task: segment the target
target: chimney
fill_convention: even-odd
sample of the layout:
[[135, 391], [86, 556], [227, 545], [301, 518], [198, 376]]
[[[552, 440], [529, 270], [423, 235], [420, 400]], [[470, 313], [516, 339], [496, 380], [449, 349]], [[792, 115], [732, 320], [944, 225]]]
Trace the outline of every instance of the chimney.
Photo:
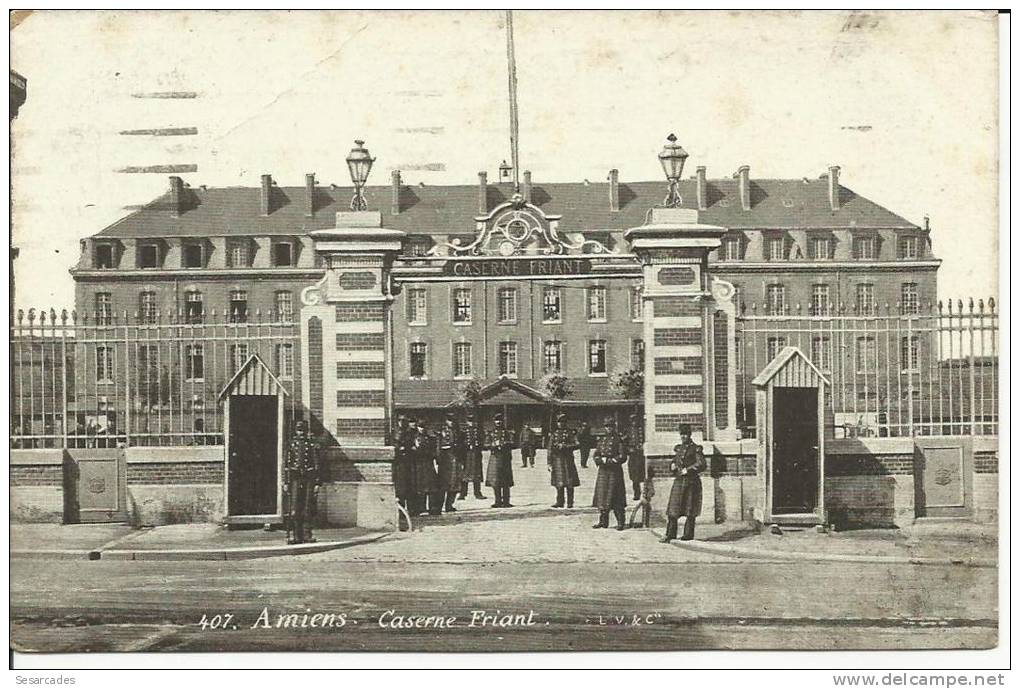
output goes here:
[[706, 166], [698, 166], [696, 169], [696, 182], [697, 204], [698, 210], [706, 210], [708, 206], [707, 179], [706, 170]]
[[314, 216], [315, 206], [315, 190], [316, 182], [314, 173], [307, 173], [305, 177], [306, 185], [306, 203], [305, 214], [308, 218]]
[[839, 178], [840, 166], [829, 166], [828, 189], [830, 205], [832, 211], [838, 211], [840, 207], [839, 186]]
[[483, 171], [478, 172], [479, 184], [478, 210], [480, 214], [484, 215], [488, 213], [487, 202], [487, 173]]
[[391, 173], [391, 213], [397, 216], [400, 212], [400, 200], [401, 174], [399, 170], [393, 170]]
[[608, 176], [609, 184], [609, 193], [610, 211], [620, 211], [619, 196], [619, 174], [618, 169], [610, 169]]
[[261, 177], [261, 216], [268, 216], [270, 213], [270, 198], [272, 183], [272, 177], [268, 174], [263, 174]]
[[739, 180], [739, 192], [741, 201], [742, 209], [746, 211], [751, 210], [750, 181], [749, 174], [750, 168], [746, 165], [741, 165], [732, 177]]
[[531, 172], [526, 170], [527, 171], [523, 171], [523, 180], [521, 192], [526, 203], [531, 203], [532, 199], [532, 185]]
[[182, 179], [178, 176], [169, 176], [170, 188], [170, 204], [172, 217], [179, 217], [183, 211], [184, 195], [184, 184]]

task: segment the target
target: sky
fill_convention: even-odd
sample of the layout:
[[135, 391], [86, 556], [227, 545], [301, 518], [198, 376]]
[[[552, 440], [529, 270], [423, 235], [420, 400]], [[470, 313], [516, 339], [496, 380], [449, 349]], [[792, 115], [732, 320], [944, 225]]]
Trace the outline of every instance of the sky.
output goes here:
[[[119, 170], [159, 165], [196, 165], [198, 171], [180, 175], [193, 186], [258, 186], [260, 174], [269, 173], [282, 185], [300, 186], [309, 171], [323, 184], [349, 182], [344, 159], [356, 139], [363, 139], [377, 160], [369, 184], [388, 184], [391, 169], [400, 169], [406, 184], [474, 184], [481, 169], [494, 179], [499, 162], [510, 157], [504, 13], [498, 11], [254, 12], [105, 12], [41, 11], [24, 18], [11, 32], [11, 67], [28, 79], [28, 98], [11, 128], [13, 143], [14, 244], [22, 250], [15, 269], [18, 308], [71, 308], [74, 285], [67, 271], [79, 259], [79, 242], [167, 190], [167, 173], [126, 173]], [[705, 164], [709, 177], [729, 177], [740, 165], [749, 164], [752, 178], [815, 178], [837, 163], [844, 185], [918, 224], [930, 216], [935, 254], [944, 260], [939, 273], [939, 298], [989, 297], [997, 291], [998, 49], [995, 13], [931, 12], [518, 12], [513, 14], [519, 90], [521, 168], [531, 170], [535, 181], [604, 181], [610, 168], [619, 168], [621, 181], [662, 179], [656, 155], [671, 131], [690, 154], [688, 169]], [[122, 131], [194, 128], [194, 135], [163, 137]], [[194, 94], [189, 98], [143, 97], [166, 92]]]

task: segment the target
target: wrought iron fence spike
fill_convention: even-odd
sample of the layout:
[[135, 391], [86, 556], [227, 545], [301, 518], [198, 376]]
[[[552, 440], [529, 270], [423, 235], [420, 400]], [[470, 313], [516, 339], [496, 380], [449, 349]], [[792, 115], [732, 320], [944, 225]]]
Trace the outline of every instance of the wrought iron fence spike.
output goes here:
[[61, 323], [62, 325], [66, 325], [68, 318], [68, 313], [67, 309], [62, 309], [61, 314]]
[[35, 317], [35, 308], [29, 308], [28, 313], [28, 317], [29, 323], [30, 325], [34, 323]]
[[994, 297], [990, 297], [988, 301], [989, 307], [989, 308], [993, 313], [996, 305]]

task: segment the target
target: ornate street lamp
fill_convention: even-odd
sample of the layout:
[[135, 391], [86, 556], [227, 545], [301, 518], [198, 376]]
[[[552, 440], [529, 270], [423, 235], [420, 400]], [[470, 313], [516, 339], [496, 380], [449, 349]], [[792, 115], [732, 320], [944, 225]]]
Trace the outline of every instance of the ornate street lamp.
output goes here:
[[669, 184], [669, 191], [663, 202], [664, 207], [682, 207], [682, 200], [679, 190], [679, 184], [688, 154], [677, 142], [677, 137], [671, 133], [667, 138], [668, 142], [658, 156]]
[[355, 188], [355, 192], [350, 205], [351, 211], [367, 211], [367, 203], [363, 193], [372, 165], [376, 159], [371, 157], [362, 140], [355, 140], [356, 146], [351, 150], [346, 159], [352, 182]]

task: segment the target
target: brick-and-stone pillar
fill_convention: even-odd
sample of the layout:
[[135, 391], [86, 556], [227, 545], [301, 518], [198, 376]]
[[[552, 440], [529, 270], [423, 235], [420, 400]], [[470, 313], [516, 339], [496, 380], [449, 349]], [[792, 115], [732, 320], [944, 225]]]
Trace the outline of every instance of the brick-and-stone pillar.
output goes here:
[[708, 271], [708, 253], [719, 244], [724, 228], [698, 223], [698, 211], [689, 209], [657, 208], [652, 210], [648, 224], [627, 231], [625, 237], [642, 264], [643, 278], [645, 362], [644, 381], [646, 454], [649, 458], [669, 456], [680, 439], [679, 425], [689, 423], [696, 440], [713, 439], [715, 432], [715, 402], [716, 384], [713, 351], [714, 303]]
[[326, 269], [323, 280], [301, 293], [303, 404], [312, 419], [313, 427], [319, 427], [336, 441], [328, 453], [327, 481], [320, 493], [319, 510], [326, 523], [383, 528], [396, 528], [396, 510], [392, 482], [393, 447], [390, 440], [392, 389], [390, 358], [390, 270], [393, 259], [401, 250], [405, 232], [383, 228], [379, 212], [337, 212], [336, 228], [311, 231], [316, 252]]

